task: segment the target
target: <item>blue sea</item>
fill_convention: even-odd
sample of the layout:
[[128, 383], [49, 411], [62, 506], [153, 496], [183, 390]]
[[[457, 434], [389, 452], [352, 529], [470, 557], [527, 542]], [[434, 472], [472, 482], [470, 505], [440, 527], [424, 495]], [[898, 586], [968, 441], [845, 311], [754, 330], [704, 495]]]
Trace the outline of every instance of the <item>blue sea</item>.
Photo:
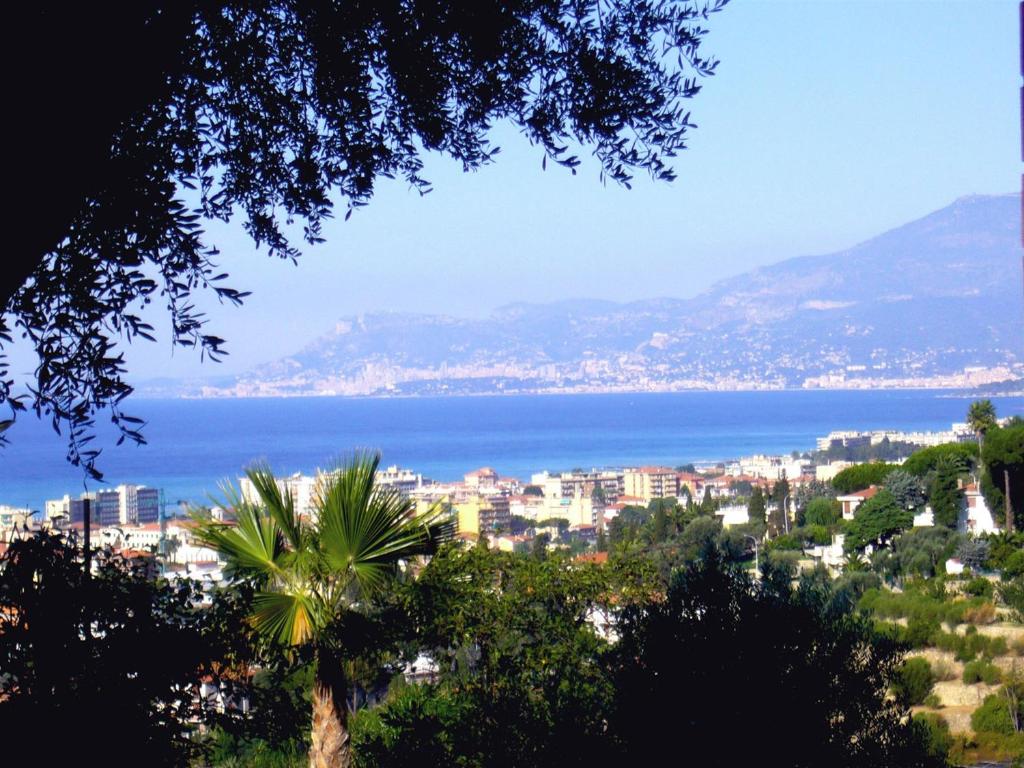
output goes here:
[[[288, 398], [220, 400], [129, 400], [127, 412], [145, 419], [146, 445], [117, 445], [108, 429], [94, 443], [103, 450], [98, 464], [109, 484], [128, 482], [163, 488], [167, 504], [179, 501], [206, 502], [224, 479], [236, 480], [243, 468], [255, 460], [266, 459], [277, 473], [312, 472], [356, 448], [380, 449], [385, 464], [398, 464], [439, 480], [452, 480], [481, 465], [494, 466], [501, 474], [526, 478], [537, 471], [653, 463], [670, 465], [726, 459], [756, 453], [814, 449], [816, 438], [838, 429], [946, 430], [953, 421], [963, 421], [971, 399], [951, 396], [947, 391], [805, 391], [466, 397], [389, 399], [353, 398]], [[0, 450], [0, 503], [41, 508], [45, 499], [99, 487], [65, 462], [65, 441], [32, 415], [22, 415], [7, 434], [12, 444]], [[1000, 416], [1024, 415], [1024, 397], [992, 398]]]

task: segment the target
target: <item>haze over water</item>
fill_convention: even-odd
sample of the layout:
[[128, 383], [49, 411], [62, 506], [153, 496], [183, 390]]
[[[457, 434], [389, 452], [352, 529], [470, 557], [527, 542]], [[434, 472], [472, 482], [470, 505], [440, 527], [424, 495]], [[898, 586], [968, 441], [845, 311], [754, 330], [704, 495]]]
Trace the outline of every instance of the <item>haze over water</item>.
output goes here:
[[[246, 464], [266, 458], [277, 474], [309, 473], [356, 447], [381, 449], [385, 464], [399, 464], [438, 480], [455, 480], [471, 469], [488, 464], [503, 474], [528, 479], [531, 473], [606, 466], [697, 463], [760, 453], [784, 453], [814, 449], [815, 438], [840, 429], [939, 430], [963, 419], [971, 399], [943, 392], [917, 391], [848, 391], [718, 392], [385, 399], [323, 398], [135, 401], [131, 412], [147, 419], [145, 446], [115, 445], [108, 432], [96, 440], [104, 450], [99, 464], [110, 484], [130, 482], [164, 488], [166, 501], [205, 501], [223, 479], [235, 480]], [[0, 452], [0, 503], [41, 508], [45, 499], [83, 491], [82, 473], [63, 462], [65, 445], [46, 423], [24, 415], [9, 432], [12, 444]], [[1024, 397], [993, 398], [1000, 416], [1024, 415]]]

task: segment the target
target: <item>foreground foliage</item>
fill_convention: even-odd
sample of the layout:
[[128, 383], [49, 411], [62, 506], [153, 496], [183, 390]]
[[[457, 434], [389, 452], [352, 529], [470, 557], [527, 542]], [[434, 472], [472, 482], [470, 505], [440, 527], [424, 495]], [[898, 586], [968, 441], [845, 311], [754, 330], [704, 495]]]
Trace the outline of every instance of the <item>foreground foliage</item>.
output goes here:
[[[394, 691], [383, 706], [360, 715], [353, 723], [357, 763], [364, 768], [453, 764], [468, 766], [531, 766], [655, 764], [685, 745], [711, 747], [702, 759], [707, 765], [735, 765], [765, 759], [787, 765], [919, 766], [943, 764], [930, 753], [925, 729], [905, 719], [905, 706], [885, 696], [902, 659], [902, 646], [876, 634], [819, 583], [808, 581], [793, 591], [785, 574], [769, 572], [767, 582], [758, 585], [726, 563], [715, 549], [674, 576], [666, 592], [659, 588], [636, 599], [617, 597], [620, 578], [627, 582], [636, 574], [617, 572], [615, 563], [602, 567], [454, 549], [440, 553], [422, 573], [409, 598], [414, 609], [430, 617], [420, 640], [440, 661], [437, 682]], [[612, 610], [617, 643], [609, 645], [586, 618]], [[799, 722], [800, 740], [776, 738]], [[736, 739], [739, 722], [744, 738]], [[763, 706], [766, 693], [773, 706]]]
[[292, 495], [282, 491], [269, 468], [257, 467], [247, 472], [259, 499], [251, 501], [229, 491], [229, 505], [237, 515], [237, 526], [202, 520], [196, 531], [197, 538], [226, 557], [230, 576], [255, 588], [250, 619], [254, 629], [269, 641], [305, 654], [314, 668], [310, 763], [317, 768], [346, 768], [351, 761], [347, 716], [349, 682], [343, 662], [347, 639], [346, 622], [357, 621], [369, 598], [397, 575], [397, 561], [424, 552], [431, 539], [430, 525], [434, 515], [416, 517], [414, 503], [393, 488], [379, 488], [375, 481], [380, 455], [355, 455], [347, 464], [323, 478], [315, 496], [316, 518], [312, 522], [298, 515]]
[[153, 580], [143, 565], [103, 552], [97, 552], [95, 573], [87, 579], [78, 550], [57, 536], [42, 535], [13, 543], [0, 561], [0, 726], [4, 735], [32, 747], [43, 764], [59, 765], [109, 734], [120, 753], [145, 756], [146, 765], [179, 765], [195, 751], [187, 735], [193, 720], [204, 715], [204, 704], [196, 695], [200, 676], [212, 671], [225, 652], [230, 632], [217, 622], [217, 610], [198, 610], [199, 588], [194, 582]]

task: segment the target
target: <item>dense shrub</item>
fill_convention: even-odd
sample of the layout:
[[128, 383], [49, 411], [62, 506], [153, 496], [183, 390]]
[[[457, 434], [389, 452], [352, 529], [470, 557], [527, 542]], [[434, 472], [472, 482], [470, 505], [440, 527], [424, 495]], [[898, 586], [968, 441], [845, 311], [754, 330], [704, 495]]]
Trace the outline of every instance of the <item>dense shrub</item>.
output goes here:
[[[791, 591], [786, 580], [771, 579], [754, 589], [715, 569], [700, 564], [677, 577], [663, 601], [626, 609], [620, 624], [621, 639], [611, 654], [620, 673], [616, 675], [617, 711], [607, 727], [628, 746], [623, 758], [636, 765], [660, 765], [684, 744], [718, 745], [700, 758], [709, 766], [767, 763], [791, 766], [859, 765], [870, 766], [924, 765], [923, 744], [902, 707], [884, 695], [901, 660], [899, 647], [882, 638], [873, 638], [863, 620], [834, 608], [827, 591], [805, 581], [797, 591]], [[799, 723], [799, 739], [779, 738]], [[753, 696], [742, 695], [744, 691], [763, 692]]]
[[966, 662], [973, 660], [980, 655], [987, 658], [1003, 655], [1007, 652], [1006, 640], [1001, 637], [990, 637], [977, 633], [975, 627], [969, 626], [966, 633], [962, 635], [951, 633], [940, 632], [933, 636], [933, 642], [936, 647], [951, 652], [957, 661]]
[[1001, 569], [1001, 577], [1005, 580], [1011, 580], [1017, 577], [1024, 575], [1024, 550], [1018, 550], [1009, 555], [1004, 562]]
[[931, 646], [937, 634], [942, 631], [938, 620], [922, 616], [914, 616], [909, 619], [901, 634], [901, 638], [913, 648], [921, 648]]
[[828, 545], [831, 541], [831, 534], [826, 526], [816, 525], [808, 525], [796, 528], [789, 533], [778, 536], [770, 541], [770, 549], [794, 551], [802, 550], [817, 545]]
[[994, 590], [992, 582], [987, 578], [979, 576], [968, 581], [963, 587], [963, 592], [968, 595], [991, 598]]
[[893, 579], [904, 579], [908, 577], [923, 577], [930, 578], [942, 573], [944, 562], [952, 555], [956, 545], [956, 533], [944, 527], [921, 527], [908, 529], [892, 540], [891, 546], [879, 551], [878, 570], [887, 577]]
[[894, 695], [907, 706], [922, 704], [932, 690], [935, 680], [930, 664], [925, 658], [916, 657], [906, 660], [897, 671], [891, 687]]
[[965, 684], [975, 684], [981, 682], [990, 685], [998, 683], [1001, 678], [1000, 670], [994, 664], [984, 659], [979, 659], [965, 663], [962, 679]]
[[0, 733], [32, 745], [46, 765], [69, 765], [81, 757], [81, 750], [110, 732], [120, 756], [131, 755], [152, 766], [179, 765], [195, 751], [196, 743], [187, 737], [193, 723], [206, 714], [195, 692], [200, 675], [215, 673], [232, 637], [215, 609], [196, 609], [203, 596], [201, 586], [187, 579], [171, 582], [153, 578], [145, 559], [127, 559], [105, 550], [94, 552], [91, 576], [83, 568], [80, 550], [59, 536], [43, 534], [11, 543], [0, 562]]
[[[1024, 555], [1024, 532], [1018, 531], [1011, 533], [1003, 531], [998, 533], [988, 534], [983, 537], [989, 544], [989, 557], [985, 568], [1003, 572], [1003, 579], [1013, 578], [1021, 573], [1011, 573], [1009, 576], [1006, 572], [1010, 559], [1019, 553]], [[1024, 568], [1023, 558], [1017, 557], [1011, 567], [1011, 572], [1018, 567]]]
[[972, 728], [977, 732], [985, 732], [1008, 736], [1019, 734], [1018, 727], [1011, 716], [1011, 711], [1016, 708], [1016, 718], [1017, 724], [1024, 723], [1024, 688], [1018, 684], [1012, 692], [1016, 696], [1010, 696], [1011, 691], [1004, 688], [986, 697], [981, 705], [972, 713], [971, 720]]
[[1024, 576], [1019, 576], [1009, 581], [1001, 584], [998, 590], [999, 598], [1002, 603], [1011, 609], [1015, 621], [1024, 622]]
[[920, 728], [925, 735], [924, 738], [929, 752], [934, 759], [944, 764], [954, 741], [950, 733], [949, 727], [944, 718], [933, 713], [919, 713], [914, 716], [913, 721], [916, 727]]

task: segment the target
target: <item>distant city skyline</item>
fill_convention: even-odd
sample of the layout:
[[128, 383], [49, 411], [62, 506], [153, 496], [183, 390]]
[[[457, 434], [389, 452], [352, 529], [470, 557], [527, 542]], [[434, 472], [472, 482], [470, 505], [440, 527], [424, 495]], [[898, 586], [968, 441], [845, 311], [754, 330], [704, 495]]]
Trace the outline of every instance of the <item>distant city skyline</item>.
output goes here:
[[[732, 3], [708, 21], [706, 50], [722, 60], [717, 73], [689, 105], [698, 127], [674, 165], [679, 179], [668, 185], [637, 176], [631, 191], [599, 183], [597, 165], [584, 148], [577, 176], [557, 168], [541, 169], [541, 154], [506, 125], [496, 126], [492, 139], [503, 150], [494, 165], [471, 175], [443, 159], [428, 155], [426, 173], [435, 190], [423, 198], [399, 182], [382, 181], [371, 204], [342, 223], [344, 210], [325, 230], [326, 244], [305, 250], [298, 267], [257, 254], [238, 223], [209, 228], [232, 286], [254, 293], [242, 308], [222, 307], [204, 296], [211, 332], [226, 338], [231, 355], [223, 365], [200, 364], [198, 355], [179, 348], [171, 357], [165, 314], [157, 300], [148, 316], [160, 333], [159, 344], [138, 344], [125, 350], [133, 379], [233, 374], [293, 352], [343, 316], [387, 309], [481, 317], [502, 304], [586, 298], [626, 301], [660, 296], [691, 297], [720, 279], [790, 257], [836, 251], [942, 207], [964, 195], [1014, 192], [1019, 182], [1017, 3], [993, 2]], [[32, 370], [33, 358], [15, 349], [15, 371]]]

